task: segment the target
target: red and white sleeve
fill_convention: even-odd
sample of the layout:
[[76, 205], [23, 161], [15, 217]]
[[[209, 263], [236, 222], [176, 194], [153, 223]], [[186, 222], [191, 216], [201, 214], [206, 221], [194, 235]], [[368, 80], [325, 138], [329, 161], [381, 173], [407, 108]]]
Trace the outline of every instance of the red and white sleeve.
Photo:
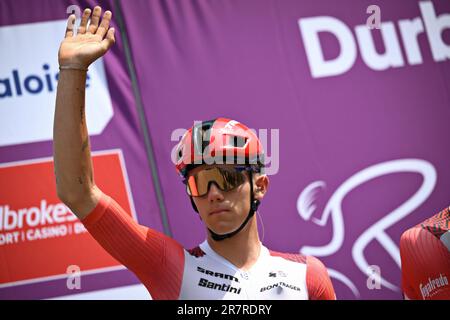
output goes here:
[[184, 267], [184, 250], [180, 244], [171, 238], [153, 229], [140, 225], [129, 216], [119, 204], [110, 197], [103, 194], [98, 204], [93, 210], [82, 222], [88, 231], [103, 248], [116, 259], [134, 273], [148, 289], [153, 299], [177, 299], [180, 291]]
[[323, 263], [318, 259], [308, 255], [306, 260], [307, 268], [306, 281], [310, 300], [336, 300], [335, 292], [330, 278], [327, 270]]
[[415, 227], [410, 229], [403, 233], [400, 242], [400, 248], [402, 271], [402, 286], [404, 295], [409, 299], [424, 299], [428, 300], [441, 299], [450, 299], [450, 254], [448, 250], [438, 238], [426, 230], [419, 227]]

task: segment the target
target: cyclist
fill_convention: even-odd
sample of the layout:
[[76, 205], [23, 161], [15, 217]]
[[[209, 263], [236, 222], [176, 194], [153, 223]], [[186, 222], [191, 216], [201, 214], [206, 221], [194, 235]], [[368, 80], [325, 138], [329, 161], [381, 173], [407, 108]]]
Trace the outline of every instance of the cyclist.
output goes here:
[[[137, 224], [114, 199], [103, 193], [94, 183], [88, 136], [84, 110], [84, 92], [87, 68], [95, 60], [106, 53], [114, 42], [114, 29], [108, 27], [112, 16], [110, 11], [105, 12], [100, 22], [101, 8], [96, 6], [91, 15], [91, 9], [84, 10], [77, 36], [73, 31], [74, 16], [69, 16], [65, 39], [61, 43], [59, 54], [60, 74], [58, 84], [54, 125], [54, 159], [58, 196], [79, 218], [93, 237], [114, 257], [137, 275], [155, 299], [335, 299], [334, 290], [326, 269], [320, 261], [313, 257], [271, 251], [262, 244], [259, 238], [255, 213], [268, 188], [269, 178], [262, 173], [264, 153], [260, 142], [254, 133], [241, 123], [228, 119], [221, 118], [196, 124], [185, 134], [178, 145], [176, 169], [183, 178], [192, 204], [205, 226], [207, 236], [205, 241], [194, 249], [186, 250], [175, 240], [153, 229]], [[92, 23], [87, 28], [89, 17]]]

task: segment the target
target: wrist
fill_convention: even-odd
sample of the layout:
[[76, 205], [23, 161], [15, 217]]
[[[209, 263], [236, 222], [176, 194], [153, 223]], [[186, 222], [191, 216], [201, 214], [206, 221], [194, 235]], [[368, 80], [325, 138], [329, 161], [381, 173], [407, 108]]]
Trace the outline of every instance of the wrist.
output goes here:
[[83, 71], [87, 72], [88, 71], [88, 67], [84, 66], [80, 64], [66, 63], [68, 64], [60, 64], [59, 69], [61, 70], [59, 71], [66, 70], [76, 70]]

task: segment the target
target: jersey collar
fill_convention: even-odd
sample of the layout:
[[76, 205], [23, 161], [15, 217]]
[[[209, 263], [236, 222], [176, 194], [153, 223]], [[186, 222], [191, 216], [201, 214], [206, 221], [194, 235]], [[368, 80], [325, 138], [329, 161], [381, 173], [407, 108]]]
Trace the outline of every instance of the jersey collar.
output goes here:
[[260, 254], [256, 262], [250, 269], [245, 271], [237, 267], [232, 263], [217, 253], [210, 247], [210, 246], [206, 239], [204, 242], [200, 244], [200, 247], [205, 254], [220, 263], [237, 272], [250, 272], [254, 271], [260, 267], [264, 265], [265, 260], [270, 257], [270, 253], [269, 249], [260, 242], [261, 247]]

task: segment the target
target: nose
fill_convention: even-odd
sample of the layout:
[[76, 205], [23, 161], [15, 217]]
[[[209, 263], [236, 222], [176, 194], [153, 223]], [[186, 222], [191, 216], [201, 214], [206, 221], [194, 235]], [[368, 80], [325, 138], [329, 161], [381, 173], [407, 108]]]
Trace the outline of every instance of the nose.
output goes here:
[[208, 195], [208, 199], [210, 202], [217, 201], [222, 201], [224, 198], [222, 191], [219, 189], [215, 183], [211, 183], [209, 186]]

